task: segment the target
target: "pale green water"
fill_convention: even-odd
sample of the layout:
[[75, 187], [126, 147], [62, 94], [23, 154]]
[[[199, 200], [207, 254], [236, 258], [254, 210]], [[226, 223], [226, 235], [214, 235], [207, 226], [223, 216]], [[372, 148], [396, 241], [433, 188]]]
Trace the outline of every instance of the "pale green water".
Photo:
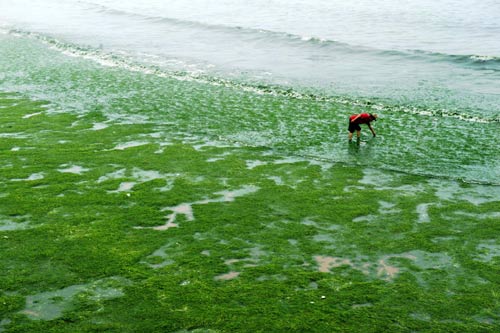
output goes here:
[[[498, 184], [500, 177], [500, 160], [498, 156], [499, 124], [496, 114], [467, 108], [442, 109], [437, 106], [425, 106], [427, 99], [416, 98], [424, 104], [399, 104], [387, 99], [373, 99], [331, 95], [321, 91], [297, 87], [293, 90], [283, 87], [245, 82], [240, 79], [222, 79], [207, 75], [194, 75], [181, 72], [173, 72], [156, 67], [146, 67], [129, 59], [106, 55], [95, 49], [80, 49], [72, 44], [58, 45], [54, 40], [23, 34], [14, 36], [3, 34], [1, 38], [0, 50], [1, 88], [6, 91], [19, 91], [29, 96], [54, 102], [57, 111], [69, 111], [78, 113], [103, 112], [103, 125], [107, 120], [120, 119], [125, 122], [171, 123], [172, 132], [165, 135], [175, 137], [180, 133], [190, 136], [222, 139], [232, 143], [273, 148], [286, 155], [304, 157], [316, 160], [347, 163], [434, 177], [441, 177], [487, 184]], [[379, 136], [373, 140], [366, 127], [359, 145], [347, 143], [347, 119], [350, 114], [366, 111], [380, 113], [380, 119], [373, 124]]]

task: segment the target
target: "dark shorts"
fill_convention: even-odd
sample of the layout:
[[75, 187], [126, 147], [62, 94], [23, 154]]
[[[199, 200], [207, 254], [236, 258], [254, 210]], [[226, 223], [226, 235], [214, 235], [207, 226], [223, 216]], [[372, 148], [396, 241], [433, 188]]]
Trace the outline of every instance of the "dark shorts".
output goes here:
[[348, 131], [351, 133], [353, 133], [355, 131], [360, 131], [361, 129], [360, 125], [359, 124], [355, 124], [350, 122], [349, 123]]

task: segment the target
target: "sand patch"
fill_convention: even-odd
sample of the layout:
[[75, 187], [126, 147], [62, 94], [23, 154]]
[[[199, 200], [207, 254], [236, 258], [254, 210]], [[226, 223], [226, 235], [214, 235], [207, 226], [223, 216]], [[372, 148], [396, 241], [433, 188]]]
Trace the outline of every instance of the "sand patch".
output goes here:
[[240, 274], [240, 272], [231, 271], [231, 272], [224, 274], [219, 275], [214, 278], [216, 280], [229, 280], [237, 278]]
[[400, 271], [399, 267], [392, 266], [387, 263], [385, 259], [380, 259], [378, 262], [377, 275], [378, 277], [387, 281], [390, 281], [394, 279]]
[[315, 256], [314, 258], [318, 266], [318, 271], [325, 273], [332, 273], [332, 269], [344, 266], [348, 266], [363, 273], [365, 275], [384, 280], [389, 282], [394, 280], [399, 274], [404, 269], [389, 262], [393, 259], [406, 259], [411, 261], [413, 265], [422, 270], [431, 269], [446, 269], [457, 266], [453, 264], [453, 259], [445, 253], [430, 253], [418, 250], [397, 254], [385, 255], [371, 262], [366, 262], [366, 257], [359, 257], [354, 259], [328, 256]]
[[331, 270], [343, 266], [348, 266], [352, 268], [361, 272], [366, 275], [370, 275], [389, 281], [395, 278], [399, 270], [397, 267], [391, 266], [386, 263], [387, 257], [378, 260], [376, 264], [372, 263], [364, 263], [357, 260], [352, 260], [347, 258], [324, 256], [315, 256], [314, 258], [318, 265], [318, 271], [325, 273], [331, 273]]
[[318, 270], [321, 272], [327, 273], [331, 272], [331, 269], [347, 265], [348, 266], [353, 267], [354, 265], [350, 259], [341, 258], [337, 257], [323, 256], [315, 256], [314, 258], [318, 264], [319, 265]]

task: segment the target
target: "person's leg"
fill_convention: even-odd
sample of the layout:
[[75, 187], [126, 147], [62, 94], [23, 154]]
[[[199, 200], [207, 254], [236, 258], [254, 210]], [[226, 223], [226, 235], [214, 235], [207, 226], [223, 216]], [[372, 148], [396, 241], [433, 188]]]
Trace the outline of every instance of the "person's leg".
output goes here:
[[358, 140], [360, 137], [360, 132], [362, 131], [358, 130], [357, 129], [356, 133]]
[[354, 129], [353, 125], [349, 120], [348, 131], [348, 140], [351, 141], [352, 139], [353, 133], [355, 129]]

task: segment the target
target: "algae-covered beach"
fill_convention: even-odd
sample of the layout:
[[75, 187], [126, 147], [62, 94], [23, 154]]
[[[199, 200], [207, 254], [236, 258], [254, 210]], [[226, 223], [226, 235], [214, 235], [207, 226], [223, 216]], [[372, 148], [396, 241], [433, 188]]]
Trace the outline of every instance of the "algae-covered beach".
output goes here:
[[499, 231], [499, 187], [466, 184], [451, 180], [435, 179], [284, 156], [267, 148], [232, 145], [222, 141], [164, 137], [168, 124], [101, 123], [103, 115], [96, 111], [80, 117], [65, 113], [49, 113], [44, 103], [31, 101], [14, 94], [1, 94], [1, 197], [0, 224], [1, 268], [1, 330], [7, 332], [315, 332], [354, 331], [377, 332], [429, 331], [496, 332], [500, 297], [498, 260], [500, 249], [495, 236]]
[[[494, 1], [487, 6], [454, 6], [451, 12], [440, 1], [411, 1], [403, 8], [394, 1], [325, 2], [317, 1], [224, 2], [194, 1], [63, 0], [0, 0], [0, 332], [170, 332], [174, 333], [295, 332], [498, 332], [500, 328], [500, 160], [498, 151], [500, 115], [498, 20]], [[347, 121], [350, 115], [364, 112], [378, 113], [375, 138], [363, 124], [360, 141], [348, 142]]]

